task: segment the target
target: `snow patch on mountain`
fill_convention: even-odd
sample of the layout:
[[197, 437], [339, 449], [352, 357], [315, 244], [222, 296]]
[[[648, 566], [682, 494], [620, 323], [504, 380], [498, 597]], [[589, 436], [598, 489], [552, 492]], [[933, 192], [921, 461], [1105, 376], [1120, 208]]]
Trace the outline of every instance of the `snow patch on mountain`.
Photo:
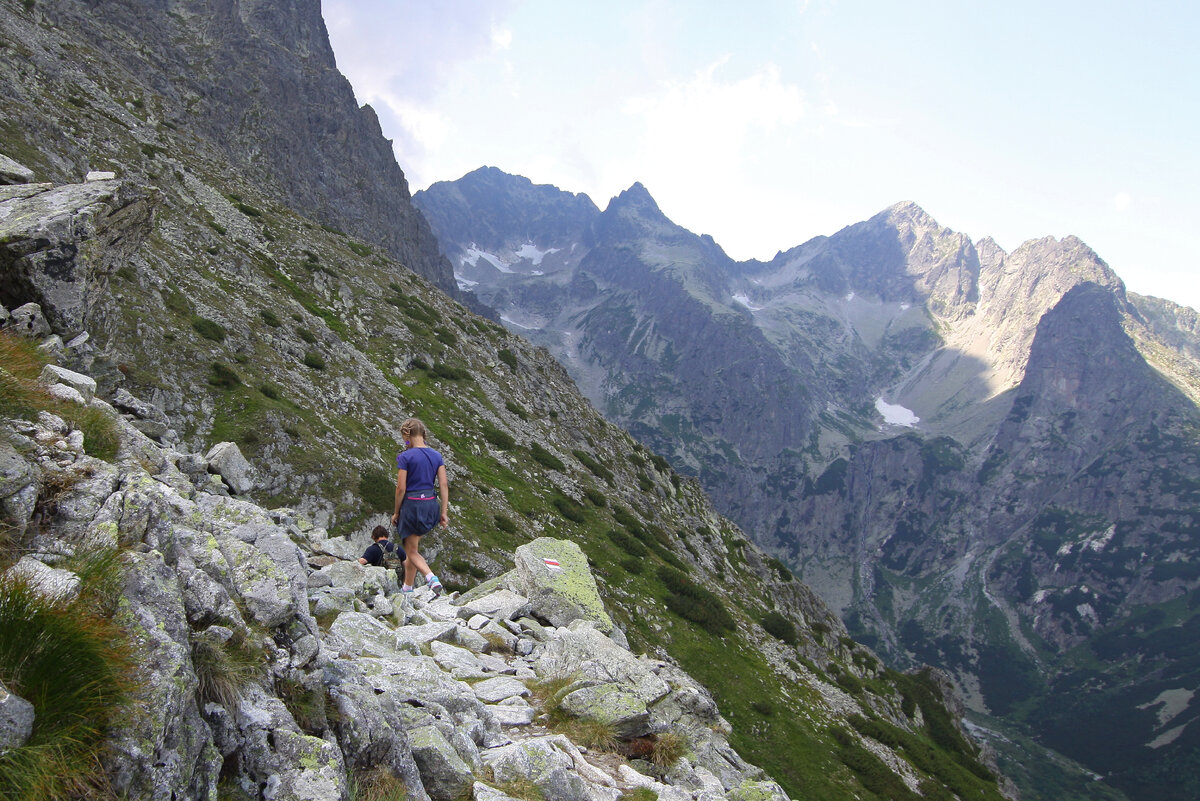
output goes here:
[[483, 251], [472, 245], [467, 249], [462, 261], [466, 264], [473, 266], [477, 266], [480, 258], [492, 265], [496, 269], [502, 273], [513, 274], [514, 272], [509, 266], [498, 257], [488, 252]]
[[732, 299], [743, 306], [752, 311], [758, 311], [765, 307], [760, 306], [756, 306], [751, 303], [748, 295], [742, 293], [732, 295]]
[[540, 250], [531, 242], [523, 245], [515, 254], [519, 259], [527, 259], [535, 266], [539, 266], [544, 256], [558, 252], [559, 248], [550, 248], [546, 250]]
[[902, 406], [885, 402], [881, 395], [875, 402], [875, 408], [884, 419], [886, 424], [908, 427], [915, 427], [921, 420], [912, 411]]

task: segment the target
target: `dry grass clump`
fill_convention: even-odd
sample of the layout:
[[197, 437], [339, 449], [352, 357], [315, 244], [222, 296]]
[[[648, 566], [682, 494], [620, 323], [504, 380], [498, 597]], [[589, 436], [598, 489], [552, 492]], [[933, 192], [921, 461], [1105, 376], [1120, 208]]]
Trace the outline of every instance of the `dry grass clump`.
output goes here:
[[408, 797], [408, 789], [403, 780], [395, 776], [388, 766], [379, 765], [369, 769], [358, 771], [351, 777], [349, 791], [349, 801], [405, 801]]
[[20, 336], [0, 331], [0, 417], [35, 420], [39, 411], [48, 411], [62, 418], [74, 429], [80, 430], [84, 435], [84, 448], [89, 455], [109, 461], [116, 457], [119, 444], [119, 431], [115, 420], [103, 410], [59, 400], [51, 395], [39, 379], [42, 369], [49, 361], [32, 341]]

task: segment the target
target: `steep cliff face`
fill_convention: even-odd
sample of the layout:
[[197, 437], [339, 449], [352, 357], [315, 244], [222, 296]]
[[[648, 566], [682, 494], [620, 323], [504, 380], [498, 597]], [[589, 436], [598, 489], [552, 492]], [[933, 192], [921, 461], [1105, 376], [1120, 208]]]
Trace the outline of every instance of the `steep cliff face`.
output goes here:
[[407, 183], [370, 107], [357, 107], [349, 82], [337, 70], [317, 0], [193, 0], [177, 3], [125, 0], [100, 5], [74, 2], [32, 4], [29, 14], [6, 11], [5, 30], [9, 56], [0, 64], [6, 113], [3, 125], [10, 152], [50, 181], [79, 180], [88, 169], [114, 169], [120, 173], [171, 174], [177, 150], [190, 151], [215, 171], [234, 169], [263, 196], [285, 194], [293, 208], [322, 224], [371, 242], [451, 295], [458, 296], [452, 273], [423, 217], [412, 209]]

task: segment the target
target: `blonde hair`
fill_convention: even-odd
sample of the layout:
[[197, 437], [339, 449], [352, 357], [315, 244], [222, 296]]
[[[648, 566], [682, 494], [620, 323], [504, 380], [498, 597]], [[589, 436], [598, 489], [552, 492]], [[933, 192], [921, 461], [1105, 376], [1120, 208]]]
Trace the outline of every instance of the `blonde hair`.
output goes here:
[[422, 421], [416, 418], [408, 418], [400, 425], [400, 431], [402, 438], [409, 438], [413, 436], [427, 437], [427, 431]]

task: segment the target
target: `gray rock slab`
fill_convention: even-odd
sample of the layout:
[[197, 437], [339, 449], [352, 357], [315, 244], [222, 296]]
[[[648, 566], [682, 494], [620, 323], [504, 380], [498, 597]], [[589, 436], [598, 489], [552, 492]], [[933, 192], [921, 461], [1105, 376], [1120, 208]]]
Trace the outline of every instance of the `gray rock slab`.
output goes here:
[[535, 667], [540, 675], [572, 675], [625, 685], [648, 705], [669, 693], [670, 686], [655, 673], [651, 665], [641, 661], [598, 630], [591, 628], [581, 628], [576, 631], [559, 629], [553, 639], [545, 645]]
[[462, 797], [474, 783], [474, 775], [472, 769], [458, 754], [450, 743], [435, 726], [430, 725], [417, 728], [408, 732], [410, 747], [426, 790], [434, 801], [452, 801]]
[[78, 392], [83, 398], [84, 405], [90, 402], [96, 391], [97, 386], [95, 380], [86, 375], [54, 365], [46, 365], [41, 372], [41, 379], [44, 383], [52, 385], [59, 384], [70, 387]]
[[400, 652], [397, 646], [395, 631], [387, 625], [369, 614], [358, 612], [342, 612], [330, 626], [330, 632], [351, 646], [356, 655], [369, 656], [385, 658], [398, 656]]
[[32, 703], [9, 692], [4, 685], [0, 682], [0, 752], [10, 748], [16, 748], [25, 744], [32, 734], [35, 717], [35, 709]]
[[530, 695], [530, 691], [522, 682], [510, 677], [500, 676], [483, 681], [473, 685], [472, 690], [479, 699], [487, 703], [495, 703], [511, 697], [522, 697]]
[[410, 625], [399, 627], [395, 632], [395, 640], [400, 643], [408, 643], [417, 647], [418, 649], [434, 641], [440, 641], [450, 643], [454, 642], [458, 626], [452, 622], [434, 622], [423, 625]]
[[48, 336], [53, 332], [41, 308], [38, 304], [30, 302], [13, 309], [10, 313], [7, 328], [30, 338], [39, 339]]
[[472, 652], [464, 648], [441, 641], [432, 641], [430, 645], [433, 657], [440, 665], [458, 679], [485, 677], [492, 675]]
[[0, 184], [10, 185], [15, 184], [28, 184], [34, 182], [34, 174], [32, 170], [4, 154], [0, 154]]
[[536, 710], [529, 705], [521, 706], [497, 704], [488, 706], [489, 711], [502, 726], [526, 726], [531, 725], [536, 714]]
[[506, 588], [502, 588], [483, 596], [471, 599], [460, 607], [459, 616], [482, 615], [492, 619], [507, 620], [529, 615], [531, 607], [529, 599]]
[[255, 477], [253, 468], [245, 458], [236, 444], [232, 442], [222, 442], [213, 446], [206, 455], [210, 470], [219, 475], [236, 494], [244, 494], [252, 490], [255, 486]]
[[76, 573], [63, 569], [53, 568], [28, 555], [23, 557], [6, 572], [6, 576], [23, 579], [39, 594], [49, 600], [67, 602], [78, 596], [80, 580]]

